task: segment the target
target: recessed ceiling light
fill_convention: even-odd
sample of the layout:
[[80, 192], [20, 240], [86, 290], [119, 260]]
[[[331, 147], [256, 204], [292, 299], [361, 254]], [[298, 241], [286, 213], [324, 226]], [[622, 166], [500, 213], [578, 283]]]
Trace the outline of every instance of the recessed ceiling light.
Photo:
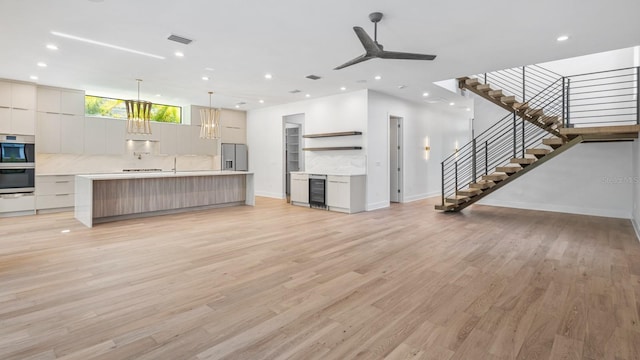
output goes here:
[[383, 78], [379, 75], [377, 75], [373, 78], [376, 80], [380, 80]]
[[175, 56], [178, 57], [184, 57], [184, 53], [183, 53], [179, 51], [177, 51], [176, 53], [175, 51]]
[[203, 75], [202, 80], [207, 81], [209, 80], [209, 77], [205, 76], [204, 77]]
[[569, 38], [569, 36], [565, 35], [561, 35], [563, 36], [559, 36], [557, 39], [558, 42], [562, 42], [568, 40]]
[[454, 106], [456, 104], [454, 102], [450, 102], [449, 104], [450, 106]]
[[308, 98], [311, 96], [310, 94], [306, 94], [305, 97]]
[[214, 68], [208, 67], [206, 67], [205, 70], [210, 71], [214, 71]]
[[263, 104], [264, 102], [265, 101], [261, 99], [260, 98], [259, 103]]
[[272, 79], [272, 75], [269, 73], [268, 73], [264, 75], [265, 79]]
[[47, 44], [46, 47], [47, 49], [54, 50], [58, 50], [58, 47], [54, 44]]
[[47, 67], [47, 64], [43, 62], [39, 62], [38, 61], [37, 66], [42, 67]]
[[95, 45], [101, 46], [132, 53], [146, 56], [158, 59], [165, 59], [165, 57], [149, 53], [144, 52], [115, 45], [94, 40], [54, 31], [51, 31], [51, 34], [57, 36], [69, 39], [83, 42]]
[[423, 92], [422, 95], [424, 97], [428, 97], [429, 95], [429, 93], [427, 92]]
[[468, 107], [467, 106], [466, 111], [470, 112], [472, 110]]
[[340, 88], [341, 91], [345, 91], [346, 90], [346, 86], [345, 88], [344, 86]]
[[31, 80], [38, 80], [38, 76], [32, 75], [30, 77]]
[[157, 94], [154, 96], [158, 97], [161, 97], [161, 94]]
[[236, 108], [240, 108], [240, 105], [236, 104], [235, 107]]

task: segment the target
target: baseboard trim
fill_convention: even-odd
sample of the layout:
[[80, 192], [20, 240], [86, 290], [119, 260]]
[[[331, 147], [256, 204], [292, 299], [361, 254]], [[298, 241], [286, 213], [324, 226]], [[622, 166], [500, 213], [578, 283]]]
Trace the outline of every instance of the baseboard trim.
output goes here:
[[286, 198], [282, 195], [284, 194], [278, 193], [264, 192], [256, 191], [255, 194], [255, 196], [265, 197], [269, 198], [282, 199]]
[[440, 194], [440, 192], [434, 192], [432, 193], [427, 193], [409, 196], [408, 196], [403, 199], [403, 203], [407, 203], [426, 199], [434, 197]]
[[367, 204], [366, 209], [366, 211], [372, 211], [376, 210], [390, 207], [390, 203], [388, 202], [377, 202], [379, 203]]
[[546, 205], [503, 201], [490, 201], [487, 199], [483, 199], [476, 204], [484, 205], [531, 210], [566, 213], [582, 215], [596, 216], [614, 218], [630, 219], [632, 214], [626, 211], [618, 210], [578, 207], [568, 206]]
[[635, 218], [632, 217], [631, 220], [631, 222], [635, 232], [637, 240], [640, 242], [640, 227]]

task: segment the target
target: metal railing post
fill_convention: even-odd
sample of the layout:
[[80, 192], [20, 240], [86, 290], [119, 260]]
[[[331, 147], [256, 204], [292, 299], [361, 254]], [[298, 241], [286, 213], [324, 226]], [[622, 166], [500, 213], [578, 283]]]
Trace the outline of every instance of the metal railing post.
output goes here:
[[640, 66], [639, 66], [637, 67], [636, 68], [636, 123], [640, 125]]
[[570, 122], [570, 78], [566, 78], [566, 86], [567, 84], [566, 91], [567, 91], [566, 96], [566, 126], [567, 128], [571, 127]]
[[522, 122], [522, 158], [525, 158], [525, 121], [523, 117]]
[[445, 188], [444, 184], [445, 182], [444, 177], [445, 179], [445, 175], [444, 168], [445, 170], [444, 162], [445, 161], [441, 162], [441, 168], [442, 174], [441, 178], [442, 194], [441, 205], [444, 206], [445, 202]]
[[476, 141], [475, 137], [472, 141], [472, 178], [473, 182], [475, 182], [477, 177], [476, 168], [477, 155], [476, 150]]
[[487, 74], [485, 71], [484, 76], [484, 84], [487, 84]]
[[458, 163], [456, 160], [455, 165], [455, 183], [454, 196], [457, 196], [458, 182]]
[[516, 114], [514, 111], [513, 116], [513, 158], [517, 158], [517, 123]]
[[489, 140], [485, 141], [485, 175], [488, 175], [488, 141]]
[[526, 77], [525, 71], [526, 67], [524, 65], [522, 68], [522, 96], [523, 102], [526, 102], [526, 92], [525, 88], [526, 84]]
[[566, 127], [566, 112], [567, 114], [566, 107], [566, 97], [565, 99], [566, 86], [565, 81], [566, 83], [566, 77], [563, 76], [562, 79], [562, 123], [563, 127]]

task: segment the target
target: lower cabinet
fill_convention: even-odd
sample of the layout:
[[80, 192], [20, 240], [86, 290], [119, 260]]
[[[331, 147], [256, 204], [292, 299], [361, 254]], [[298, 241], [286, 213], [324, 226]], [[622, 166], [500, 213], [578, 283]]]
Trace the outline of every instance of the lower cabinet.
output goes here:
[[309, 201], [309, 180], [308, 174], [300, 173], [291, 173], [290, 195], [292, 204], [304, 205], [308, 205]]
[[33, 193], [27, 193], [23, 194], [10, 194], [0, 195], [0, 217], [13, 216], [18, 215], [33, 214], [35, 211], [35, 198]]
[[329, 210], [350, 213], [365, 211], [366, 179], [365, 175], [328, 175], [326, 187], [326, 204]]
[[75, 184], [74, 175], [40, 175], [36, 177], [36, 198], [35, 205], [36, 211], [46, 210], [48, 211], [52, 210], [61, 211], [71, 210], [74, 206], [75, 196]]

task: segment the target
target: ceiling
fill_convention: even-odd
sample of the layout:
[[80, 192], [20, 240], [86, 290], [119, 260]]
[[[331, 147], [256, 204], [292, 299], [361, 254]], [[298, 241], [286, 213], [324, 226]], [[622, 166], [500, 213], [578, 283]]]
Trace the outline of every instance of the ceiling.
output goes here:
[[[400, 0], [394, 2], [378, 0], [276, 0], [213, 1], [209, 0], [161, 1], [157, 0], [0, 0], [1, 32], [0, 77], [33, 82], [29, 76], [38, 76], [37, 83], [86, 90], [87, 94], [125, 98], [136, 98], [136, 78], [142, 79], [141, 98], [158, 103], [208, 105], [208, 91], [215, 91], [213, 106], [231, 108], [243, 101], [242, 109], [251, 109], [305, 99], [307, 93], [313, 98], [349, 91], [367, 88], [412, 101], [455, 101], [455, 95], [435, 86], [432, 82], [470, 74], [640, 45], [640, 2], [636, 0], [562, 0], [521, 1], [473, 0], [445, 1]], [[351, 27], [360, 25], [372, 36], [373, 26], [367, 15], [375, 11], [384, 12], [384, 17], [378, 27], [378, 40], [388, 50], [437, 54], [436, 61], [388, 60], [375, 59], [341, 70], [333, 68], [361, 54], [363, 49]], [[52, 30], [165, 57], [159, 59], [54, 36]], [[194, 40], [189, 46], [166, 40], [171, 33]], [[571, 39], [561, 43], [555, 39], [564, 33]], [[59, 50], [47, 50], [46, 44], [55, 44]], [[321, 76], [320, 80], [305, 79], [310, 74]], [[185, 53], [181, 59], [173, 55], [177, 51]], [[37, 62], [46, 62], [47, 68], [37, 67]], [[264, 79], [268, 72], [273, 79]]]

